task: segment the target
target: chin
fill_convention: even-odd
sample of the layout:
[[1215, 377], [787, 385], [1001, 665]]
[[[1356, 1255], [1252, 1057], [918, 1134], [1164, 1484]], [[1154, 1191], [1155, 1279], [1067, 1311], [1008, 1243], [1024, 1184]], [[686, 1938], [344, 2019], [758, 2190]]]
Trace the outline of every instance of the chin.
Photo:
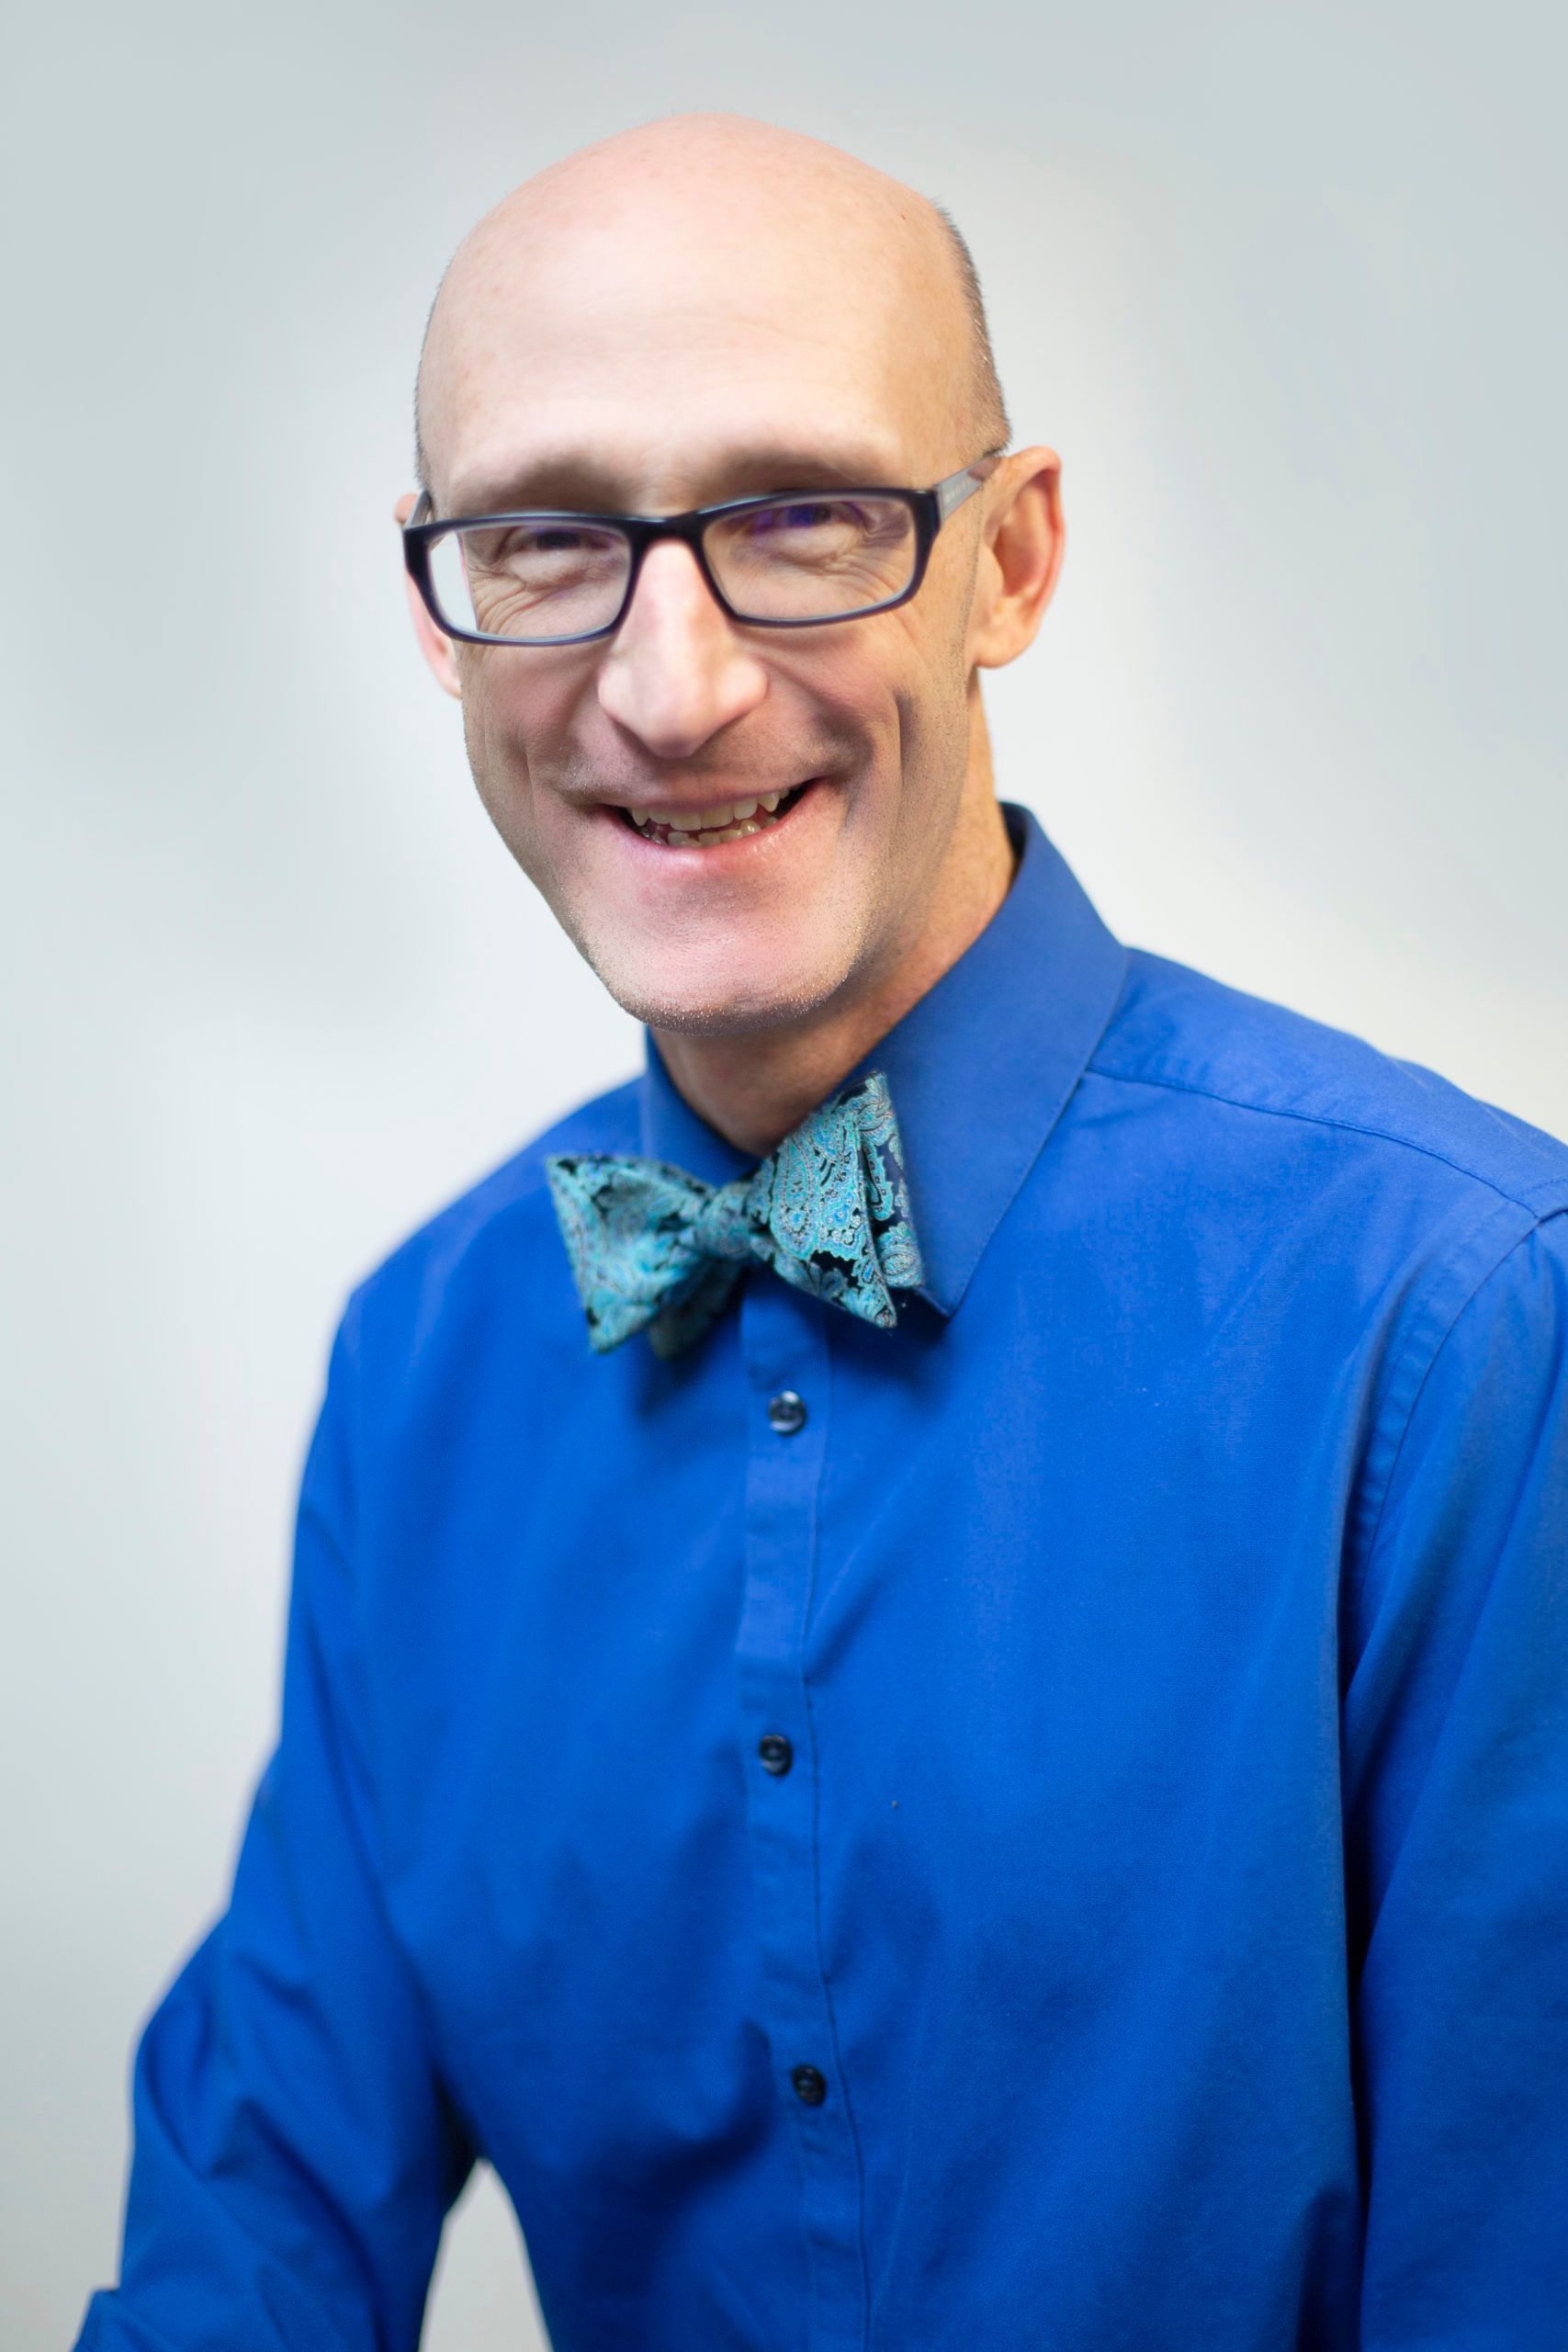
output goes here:
[[840, 958], [829, 968], [804, 968], [796, 960], [788, 969], [738, 969], [739, 957], [724, 972], [700, 975], [636, 969], [616, 958], [590, 957], [602, 982], [625, 1012], [651, 1029], [671, 1033], [702, 1035], [748, 1035], [788, 1026], [817, 1012], [837, 994], [850, 974]]

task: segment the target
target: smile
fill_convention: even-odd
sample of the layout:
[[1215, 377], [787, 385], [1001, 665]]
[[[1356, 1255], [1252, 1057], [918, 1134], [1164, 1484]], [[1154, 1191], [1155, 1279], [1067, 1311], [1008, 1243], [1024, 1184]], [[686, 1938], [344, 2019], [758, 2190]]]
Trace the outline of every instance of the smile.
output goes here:
[[773, 829], [799, 801], [814, 779], [782, 793], [773, 792], [660, 818], [649, 810], [626, 807], [621, 816], [642, 838], [670, 848], [707, 848]]

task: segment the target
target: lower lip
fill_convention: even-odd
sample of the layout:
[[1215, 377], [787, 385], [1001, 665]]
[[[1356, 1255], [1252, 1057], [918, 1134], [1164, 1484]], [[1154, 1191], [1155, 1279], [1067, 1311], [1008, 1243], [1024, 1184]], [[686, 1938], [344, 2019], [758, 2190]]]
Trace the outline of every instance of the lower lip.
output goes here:
[[644, 836], [617, 810], [606, 809], [606, 816], [623, 838], [649, 858], [672, 863], [683, 873], [694, 873], [699, 866], [724, 869], [739, 859], [766, 851], [768, 845], [786, 831], [795, 819], [818, 797], [817, 788], [822, 779], [809, 779], [787, 809], [756, 832], [705, 846], [671, 844]]

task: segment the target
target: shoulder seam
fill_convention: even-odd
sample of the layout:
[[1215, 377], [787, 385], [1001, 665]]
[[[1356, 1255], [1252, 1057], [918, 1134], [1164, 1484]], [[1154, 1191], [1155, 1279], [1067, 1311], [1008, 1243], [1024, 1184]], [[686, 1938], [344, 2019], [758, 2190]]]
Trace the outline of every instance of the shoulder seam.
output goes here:
[[1389, 1498], [1394, 1485], [1399, 1464], [1426, 1387], [1447, 1344], [1478, 1296], [1509, 1261], [1554, 1216], [1568, 1215], [1568, 1204], [1540, 1213], [1477, 1273], [1443, 1324], [1428, 1351], [1404, 1411], [1382, 1483], [1377, 1515], [1360, 1547], [1363, 1571], [1369, 1570], [1377, 1548]]
[[[1106, 1068], [1092, 1057], [1085, 1068], [1095, 1075], [1123, 1083], [1150, 1085], [1197, 1095], [1242, 1110], [1356, 1134], [1388, 1142], [1434, 1159], [1506, 1199], [1544, 1216], [1554, 1213], [1549, 1203], [1552, 1179], [1522, 1192], [1516, 1191], [1445, 1153], [1397, 1132], [1350, 1119], [1275, 1104], [1254, 1102], [1182, 1079]], [[1568, 1206], [1568, 1174], [1557, 1185], [1562, 1206]], [[1540, 1194], [1548, 1194], [1547, 1204], [1541, 1205]]]

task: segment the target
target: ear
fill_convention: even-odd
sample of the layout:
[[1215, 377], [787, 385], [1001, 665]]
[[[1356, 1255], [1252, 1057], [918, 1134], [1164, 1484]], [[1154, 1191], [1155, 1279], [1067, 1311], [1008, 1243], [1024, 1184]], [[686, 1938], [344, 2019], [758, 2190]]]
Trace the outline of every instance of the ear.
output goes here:
[[[436, 627], [405, 567], [404, 586], [418, 644], [439, 685], [455, 699], [461, 700], [461, 684], [457, 669], [454, 641]], [[406, 523], [418, 502], [416, 493], [410, 492], [399, 497], [391, 513], [400, 528]]]
[[1056, 583], [1066, 546], [1060, 495], [1061, 460], [1053, 449], [1036, 445], [1007, 458], [994, 479], [981, 548], [968, 639], [970, 664], [986, 668], [1005, 666], [1033, 641]]

